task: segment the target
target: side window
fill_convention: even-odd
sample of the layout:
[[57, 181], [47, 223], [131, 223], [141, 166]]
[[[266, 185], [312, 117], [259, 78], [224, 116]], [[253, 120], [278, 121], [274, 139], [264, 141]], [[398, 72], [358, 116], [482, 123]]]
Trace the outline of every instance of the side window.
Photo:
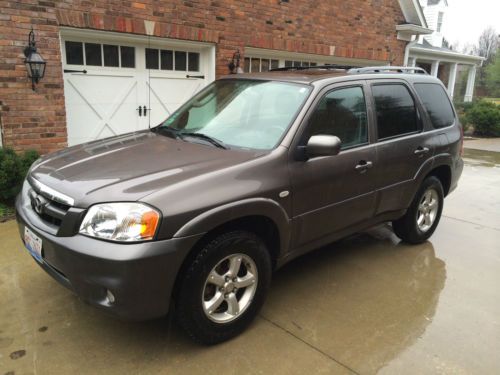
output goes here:
[[332, 91], [326, 94], [319, 102], [309, 122], [307, 132], [308, 137], [315, 135], [334, 135], [340, 138], [342, 142], [341, 148], [344, 149], [358, 145], [368, 143], [368, 137], [366, 106], [362, 87], [350, 87]]
[[408, 89], [403, 84], [381, 84], [372, 86], [372, 92], [375, 103], [377, 119], [378, 139], [384, 139], [406, 134], [417, 132], [419, 129], [419, 122], [417, 119], [417, 114], [414, 101]]
[[454, 123], [455, 117], [450, 101], [442, 86], [437, 84], [421, 83], [416, 83], [414, 86], [429, 116], [434, 128], [441, 128], [449, 126]]

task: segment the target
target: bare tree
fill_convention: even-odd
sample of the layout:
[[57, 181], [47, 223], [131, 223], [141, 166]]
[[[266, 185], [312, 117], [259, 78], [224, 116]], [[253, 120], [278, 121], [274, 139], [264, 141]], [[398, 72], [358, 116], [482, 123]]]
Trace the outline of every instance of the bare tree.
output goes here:
[[474, 53], [478, 55], [486, 58], [486, 59], [483, 65], [485, 66], [491, 63], [493, 60], [499, 44], [499, 36], [496, 31], [493, 27], [487, 27], [481, 34], [479, 38], [477, 46], [474, 47]]

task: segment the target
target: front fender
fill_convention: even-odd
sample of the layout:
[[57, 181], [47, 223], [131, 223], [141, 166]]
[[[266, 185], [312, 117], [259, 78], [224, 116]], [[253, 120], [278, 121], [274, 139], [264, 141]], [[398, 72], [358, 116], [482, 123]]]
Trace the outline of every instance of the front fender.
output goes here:
[[268, 218], [274, 222], [278, 228], [280, 239], [280, 254], [283, 254], [286, 249], [288, 249], [290, 241], [290, 220], [286, 212], [281, 205], [272, 199], [264, 198], [250, 198], [226, 204], [209, 210], [192, 219], [185, 224], [174, 234], [173, 238], [191, 236], [196, 234], [205, 233], [219, 226], [236, 219], [251, 216], [263, 216]]

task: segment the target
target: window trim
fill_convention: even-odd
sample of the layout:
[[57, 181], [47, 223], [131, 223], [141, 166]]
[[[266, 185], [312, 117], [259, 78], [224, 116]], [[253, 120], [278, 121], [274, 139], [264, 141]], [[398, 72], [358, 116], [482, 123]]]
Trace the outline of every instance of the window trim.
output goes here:
[[367, 141], [359, 144], [350, 146], [346, 148], [341, 148], [340, 153], [358, 148], [367, 146], [372, 143], [371, 124], [370, 116], [371, 108], [371, 104], [369, 101], [368, 92], [366, 89], [366, 85], [364, 81], [358, 81], [356, 82], [345, 82], [339, 85], [334, 83], [334, 86], [328, 86], [321, 90], [316, 96], [313, 103], [310, 106], [307, 113], [302, 120], [302, 124], [297, 133], [298, 137], [298, 141], [293, 143], [295, 148], [299, 146], [305, 146], [307, 141], [304, 139], [306, 131], [310, 124], [309, 123], [312, 116], [315, 112], [322, 99], [331, 92], [356, 87], [360, 87], [364, 98], [366, 113]]
[[[425, 132], [425, 124], [422, 117], [420, 113], [421, 107], [419, 100], [417, 96], [413, 91], [409, 84], [405, 81], [378, 81], [370, 84], [370, 97], [372, 101], [373, 115], [373, 126], [375, 134], [375, 142], [378, 143], [386, 141], [400, 138]], [[410, 95], [414, 103], [416, 118], [419, 129], [415, 131], [403, 133], [389, 137], [379, 138], [378, 129], [377, 109], [374, 95], [371, 87], [382, 85], [386, 86], [389, 85], [401, 85], [405, 87]]]

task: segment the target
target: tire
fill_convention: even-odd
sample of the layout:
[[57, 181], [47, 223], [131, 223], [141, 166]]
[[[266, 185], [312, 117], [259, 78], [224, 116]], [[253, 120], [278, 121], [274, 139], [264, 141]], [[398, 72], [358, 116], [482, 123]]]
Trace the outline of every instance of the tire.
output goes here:
[[[404, 216], [397, 220], [393, 221], [393, 229], [396, 235], [404, 241], [411, 244], [418, 244], [427, 240], [434, 232], [439, 222], [443, 208], [444, 198], [444, 194], [442, 185], [439, 179], [433, 176], [429, 176], [423, 182], [416, 194], [409, 208]], [[430, 193], [430, 202], [436, 202], [437, 206], [435, 212], [432, 203], [423, 204], [429, 200], [429, 195], [425, 195]], [[423, 214], [424, 220], [419, 223], [419, 219]], [[422, 213], [428, 211], [428, 216]], [[423, 208], [420, 211], [421, 204]]]
[[[242, 231], [233, 231], [221, 235], [210, 241], [201, 249], [187, 269], [186, 273], [182, 277], [176, 300], [176, 318], [180, 325], [188, 334], [191, 338], [200, 343], [210, 345], [225, 341], [239, 334], [246, 329], [256, 316], [264, 302], [271, 281], [272, 267], [270, 254], [263, 241], [253, 233]], [[240, 259], [239, 273], [233, 274], [238, 264]], [[233, 270], [229, 267], [234, 264]]]

